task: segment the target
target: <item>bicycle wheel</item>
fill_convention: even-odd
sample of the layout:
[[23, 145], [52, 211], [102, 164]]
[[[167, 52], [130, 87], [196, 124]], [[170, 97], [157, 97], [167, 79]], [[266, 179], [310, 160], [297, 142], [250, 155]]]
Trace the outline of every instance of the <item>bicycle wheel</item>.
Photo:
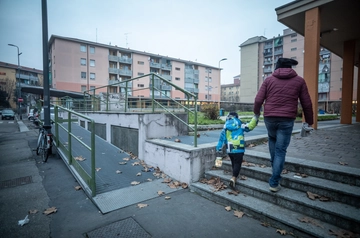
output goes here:
[[43, 139], [40, 141], [42, 141], [41, 150], [41, 155], [43, 162], [47, 162], [47, 160], [49, 155], [47, 147], [47, 139], [45, 135], [44, 135]]

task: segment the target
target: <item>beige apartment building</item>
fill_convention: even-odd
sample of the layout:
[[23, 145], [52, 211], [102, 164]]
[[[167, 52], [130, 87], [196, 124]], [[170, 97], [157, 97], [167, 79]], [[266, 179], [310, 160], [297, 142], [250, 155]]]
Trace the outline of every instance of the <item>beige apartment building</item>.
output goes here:
[[[218, 102], [220, 99], [220, 69], [218, 68], [196, 62], [188, 61], [150, 53], [137, 51], [132, 49], [71, 38], [52, 35], [49, 42], [50, 55], [51, 59], [50, 68], [50, 83], [51, 87], [56, 89], [80, 92], [124, 81], [132, 78], [138, 78], [128, 85], [131, 97], [139, 97], [150, 98], [152, 93], [149, 87], [151, 82], [149, 77], [140, 77], [150, 73], [155, 73], [172, 83], [197, 95], [199, 101], [210, 102]], [[162, 90], [153, 96], [159, 97], [168, 97], [180, 100], [186, 99], [184, 93], [176, 90], [170, 85], [164, 83], [157, 85]], [[117, 93], [125, 91], [125, 84], [110, 86], [110, 93]], [[96, 92], [106, 92], [106, 87]], [[153, 82], [156, 84], [161, 82]]]
[[233, 78], [234, 82], [231, 84], [222, 84], [221, 87], [221, 101], [224, 102], [239, 102], [240, 100], [240, 75], [238, 75]]
[[0, 89], [6, 92], [9, 98], [8, 99], [10, 106], [14, 109], [18, 107], [18, 102], [17, 98], [21, 96], [22, 100], [21, 105], [25, 107], [26, 104], [30, 103], [32, 98], [27, 97], [29, 94], [23, 93], [19, 96], [19, 85], [24, 85], [24, 84], [28, 85], [41, 86], [43, 81], [43, 72], [34, 68], [25, 67], [20, 65], [20, 68], [16, 65], [4, 62], [0, 62]]
[[[298, 65], [293, 67], [298, 74], [303, 77], [304, 73], [304, 37], [289, 29], [285, 29], [282, 35], [268, 39], [262, 36], [252, 37], [240, 45], [241, 59], [241, 75], [240, 102], [245, 103], [253, 103], [255, 96], [263, 81], [273, 73], [278, 58], [282, 57], [294, 59], [298, 61]], [[328, 111], [334, 110], [329, 106], [335, 107], [339, 106], [341, 101], [342, 79], [342, 59], [324, 48], [320, 49], [320, 56], [318, 82], [318, 102], [319, 108]], [[356, 87], [357, 69], [355, 66], [353, 99], [355, 102], [356, 94]]]

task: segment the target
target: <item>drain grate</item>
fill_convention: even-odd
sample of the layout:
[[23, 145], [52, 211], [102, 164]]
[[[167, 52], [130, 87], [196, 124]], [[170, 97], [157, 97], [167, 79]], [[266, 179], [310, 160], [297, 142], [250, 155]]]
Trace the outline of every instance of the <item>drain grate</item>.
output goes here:
[[151, 238], [151, 236], [132, 218], [126, 218], [128, 219], [121, 220], [108, 225], [97, 229], [90, 232], [86, 233], [86, 237], [91, 238], [105, 237], [108, 238], [117, 238], [121, 237], [132, 238]]
[[26, 185], [27, 184], [32, 183], [32, 176], [25, 176], [27, 177], [22, 177], [10, 180], [2, 181], [0, 181], [0, 189], [14, 187], [22, 185]]

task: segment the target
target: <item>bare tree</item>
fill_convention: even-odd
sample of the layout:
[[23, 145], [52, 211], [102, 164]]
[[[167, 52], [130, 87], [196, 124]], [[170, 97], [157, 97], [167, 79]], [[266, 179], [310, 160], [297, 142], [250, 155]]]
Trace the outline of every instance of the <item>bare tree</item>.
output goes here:
[[10, 79], [11, 78], [6, 77], [5, 79], [1, 80], [0, 79], [0, 84], [1, 90], [6, 92], [7, 96], [6, 99], [9, 103], [11, 100], [14, 96], [15, 88], [16, 88], [15, 81]]

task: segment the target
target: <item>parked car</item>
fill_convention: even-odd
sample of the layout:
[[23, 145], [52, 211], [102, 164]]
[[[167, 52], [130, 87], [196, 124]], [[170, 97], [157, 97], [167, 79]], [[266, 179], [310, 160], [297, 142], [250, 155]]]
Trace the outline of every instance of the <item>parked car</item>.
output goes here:
[[1, 117], [3, 121], [5, 119], [10, 119], [14, 120], [15, 118], [15, 114], [13, 110], [11, 109], [5, 109], [3, 110], [2, 111]]

